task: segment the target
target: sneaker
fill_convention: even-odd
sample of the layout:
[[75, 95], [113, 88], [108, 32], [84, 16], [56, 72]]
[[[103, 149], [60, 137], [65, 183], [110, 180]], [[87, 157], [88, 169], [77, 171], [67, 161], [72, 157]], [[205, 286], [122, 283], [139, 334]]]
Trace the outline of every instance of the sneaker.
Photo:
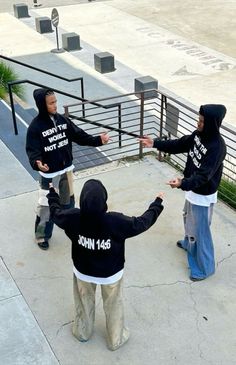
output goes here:
[[176, 246], [177, 244], [177, 248], [178, 247], [186, 251], [187, 251], [186, 248], [183, 247], [182, 242], [181, 240], [177, 241]]
[[38, 246], [43, 250], [47, 250], [49, 248], [49, 244], [48, 241], [44, 241], [42, 242], [38, 242]]
[[201, 281], [205, 279], [206, 278], [198, 278], [190, 277], [190, 280], [194, 282], [199, 281]]

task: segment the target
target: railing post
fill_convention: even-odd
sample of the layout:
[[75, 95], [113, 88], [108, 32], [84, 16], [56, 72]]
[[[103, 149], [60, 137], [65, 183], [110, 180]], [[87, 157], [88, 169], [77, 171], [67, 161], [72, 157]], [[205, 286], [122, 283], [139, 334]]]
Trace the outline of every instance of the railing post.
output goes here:
[[[83, 79], [81, 79], [81, 95], [84, 101], [84, 86]], [[85, 105], [83, 102], [82, 107], [82, 115], [84, 119], [85, 117]]]
[[16, 119], [15, 110], [13, 98], [12, 88], [11, 90], [12, 85], [9, 82], [8, 84], [8, 88], [10, 101], [12, 113], [12, 116], [14, 128], [15, 135], [18, 135], [18, 131]]
[[[141, 95], [140, 102], [140, 134], [139, 132], [141, 138], [143, 136], [144, 122], [144, 92], [141, 92], [140, 97]], [[139, 158], [142, 159], [143, 155], [143, 147], [141, 141], [139, 144]]]
[[[122, 122], [121, 117], [122, 119], [121, 110], [121, 104], [119, 104], [118, 107], [118, 128], [121, 129], [122, 129]], [[122, 135], [120, 131], [119, 132], [119, 148], [123, 147], [122, 146]]]
[[[161, 103], [160, 120], [160, 136], [159, 134], [160, 139], [162, 139], [163, 129], [163, 125], [164, 109], [164, 105], [166, 102], [166, 98], [162, 93], [161, 98]], [[162, 155], [160, 150], [158, 153], [158, 160], [161, 161], [162, 159]]]
[[64, 112], [65, 116], [65, 117], [69, 117], [69, 113], [68, 106], [64, 106], [64, 108], [65, 114]]

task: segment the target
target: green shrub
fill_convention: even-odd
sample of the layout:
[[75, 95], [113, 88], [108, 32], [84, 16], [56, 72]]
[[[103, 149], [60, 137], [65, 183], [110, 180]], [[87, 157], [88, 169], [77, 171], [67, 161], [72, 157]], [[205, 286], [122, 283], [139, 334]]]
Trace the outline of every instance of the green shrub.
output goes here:
[[[9, 66], [5, 64], [5, 63], [1, 61], [0, 64], [0, 98], [4, 99], [7, 97], [8, 93], [8, 82], [13, 81], [17, 81], [18, 79], [18, 77], [14, 70]], [[22, 98], [24, 98], [24, 89], [22, 85], [18, 84], [12, 86], [12, 91], [18, 96]]]
[[221, 181], [218, 191], [218, 194], [219, 198], [225, 202], [230, 206], [235, 209], [236, 209], [236, 184], [233, 182], [223, 178]]

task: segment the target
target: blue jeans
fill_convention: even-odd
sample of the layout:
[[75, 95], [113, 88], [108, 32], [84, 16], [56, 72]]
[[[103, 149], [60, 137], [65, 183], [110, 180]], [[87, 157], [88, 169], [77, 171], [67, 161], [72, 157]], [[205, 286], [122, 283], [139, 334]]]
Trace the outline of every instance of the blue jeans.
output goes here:
[[194, 278], [199, 278], [203, 279], [215, 273], [215, 269], [214, 248], [210, 228], [213, 210], [213, 203], [208, 207], [195, 205], [186, 200], [185, 203], [183, 216], [184, 220], [185, 236], [183, 241], [181, 241], [182, 245], [187, 251], [188, 261], [190, 269], [190, 276]]

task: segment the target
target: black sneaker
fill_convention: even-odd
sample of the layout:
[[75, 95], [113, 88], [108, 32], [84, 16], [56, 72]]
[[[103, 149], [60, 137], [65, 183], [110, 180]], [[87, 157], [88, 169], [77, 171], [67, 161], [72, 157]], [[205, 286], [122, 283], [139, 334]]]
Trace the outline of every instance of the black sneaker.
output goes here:
[[178, 240], [176, 244], [177, 246], [178, 247], [186, 251], [187, 251], [182, 245], [182, 243], [180, 239], [179, 242]]
[[201, 281], [205, 279], [206, 278], [200, 278], [190, 277], [190, 280], [194, 282]]
[[38, 242], [38, 246], [43, 250], [47, 250], [49, 248], [49, 244], [48, 241], [44, 241], [42, 242]]

